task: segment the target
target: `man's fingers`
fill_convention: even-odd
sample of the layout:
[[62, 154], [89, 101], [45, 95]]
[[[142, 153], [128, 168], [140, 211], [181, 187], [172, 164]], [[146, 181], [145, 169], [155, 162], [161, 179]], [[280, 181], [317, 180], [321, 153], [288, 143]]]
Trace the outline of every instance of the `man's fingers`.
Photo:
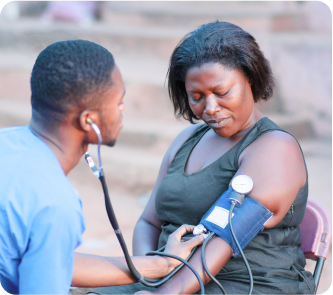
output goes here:
[[189, 241], [192, 237], [193, 238], [193, 236], [191, 237], [189, 236], [183, 236], [180, 241], [183, 242]]
[[198, 235], [194, 237], [188, 241], [187, 241], [183, 243], [185, 244], [192, 249], [193, 248], [196, 246], [200, 245], [204, 242], [205, 238], [209, 235], [203, 234], [199, 234], [201, 235]]
[[196, 226], [185, 224], [183, 225], [177, 229], [174, 233], [174, 237], [178, 240], [180, 241], [181, 237], [186, 234], [188, 233], [192, 233], [195, 227]]

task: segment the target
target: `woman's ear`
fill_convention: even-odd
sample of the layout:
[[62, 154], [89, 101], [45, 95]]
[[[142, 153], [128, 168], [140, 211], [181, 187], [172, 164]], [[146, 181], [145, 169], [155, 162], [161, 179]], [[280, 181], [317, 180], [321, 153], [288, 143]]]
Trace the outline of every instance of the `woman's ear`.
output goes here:
[[84, 131], [88, 132], [92, 130], [92, 126], [89, 122], [90, 120], [95, 123], [98, 124], [98, 115], [96, 111], [89, 110], [85, 110], [80, 114], [79, 119], [80, 126]]

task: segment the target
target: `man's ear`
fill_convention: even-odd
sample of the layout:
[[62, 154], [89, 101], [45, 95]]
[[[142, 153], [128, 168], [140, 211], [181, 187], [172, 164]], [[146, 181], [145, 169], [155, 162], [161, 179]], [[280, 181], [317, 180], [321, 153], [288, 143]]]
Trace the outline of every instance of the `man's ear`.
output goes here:
[[88, 118], [90, 118], [90, 120], [98, 125], [99, 121], [99, 118], [97, 112], [92, 110], [86, 110], [80, 113], [79, 120], [80, 126], [84, 131], [88, 132], [92, 130], [92, 126], [91, 125], [88, 121]]

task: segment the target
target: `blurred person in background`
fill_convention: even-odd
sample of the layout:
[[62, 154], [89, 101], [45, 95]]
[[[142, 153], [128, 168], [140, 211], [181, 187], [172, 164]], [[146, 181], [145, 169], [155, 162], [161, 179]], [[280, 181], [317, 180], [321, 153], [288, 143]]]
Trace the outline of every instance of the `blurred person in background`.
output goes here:
[[42, 20], [49, 23], [56, 22], [65, 22], [77, 24], [84, 26], [92, 24], [95, 21], [100, 19], [103, 3], [99, 1], [13, 1], [6, 4], [1, 11], [1, 16], [8, 20], [17, 20], [18, 18], [27, 16], [32, 17], [41, 17]]
[[100, 14], [101, 2], [97, 1], [49, 1], [45, 11], [42, 16], [42, 19], [46, 21], [64, 21], [82, 24], [89, 24], [93, 22], [98, 16]]

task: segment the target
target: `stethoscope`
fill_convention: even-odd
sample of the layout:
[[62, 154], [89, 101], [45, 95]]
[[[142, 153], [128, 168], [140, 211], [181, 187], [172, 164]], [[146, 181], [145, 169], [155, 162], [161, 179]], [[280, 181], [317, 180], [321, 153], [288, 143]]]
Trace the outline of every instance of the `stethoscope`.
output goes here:
[[98, 158], [99, 168], [97, 168], [94, 162], [89, 154], [85, 152], [85, 158], [87, 162], [92, 170], [94, 174], [100, 181], [103, 189], [106, 209], [108, 217], [116, 235], [125, 257], [126, 262], [131, 273], [136, 280], [146, 286], [153, 287], [157, 287], [163, 284], [168, 280], [185, 265], [189, 267], [198, 279], [200, 286], [201, 294], [204, 294], [204, 285], [199, 275], [195, 269], [188, 261], [192, 256], [197, 248], [194, 248], [188, 258], [185, 260], [180, 257], [162, 252], [165, 247], [163, 247], [157, 251], [152, 251], [145, 254], [148, 255], [156, 255], [165, 256], [176, 259], [183, 263], [177, 267], [165, 277], [161, 279], [153, 279], [142, 276], [135, 267], [132, 261], [130, 256], [124, 239], [121, 231], [118, 224], [110, 199], [108, 189], [106, 184], [104, 170], [101, 162], [100, 149], [102, 142], [102, 136], [99, 127], [89, 118], [87, 118], [87, 122], [91, 125], [97, 136], [98, 140]]
[[[148, 252], [146, 255], [157, 255], [164, 256], [176, 259], [182, 262], [182, 263], [166, 276], [161, 279], [153, 279], [142, 276], [135, 267], [130, 256], [124, 239], [111, 204], [108, 189], [106, 184], [104, 170], [101, 162], [100, 149], [102, 142], [102, 136], [99, 127], [89, 118], [87, 118], [87, 122], [91, 125], [97, 136], [98, 140], [98, 158], [99, 168], [97, 168], [90, 155], [86, 152], [85, 155], [85, 159], [95, 175], [100, 181], [103, 189], [106, 209], [109, 220], [113, 228], [123, 252], [126, 262], [131, 273], [136, 280], [146, 286], [151, 287], [157, 287], [163, 284], [179, 271], [184, 265], [188, 266], [197, 278], [200, 286], [201, 294], [205, 294], [204, 286], [203, 282], [198, 273], [195, 269], [188, 261], [194, 253], [197, 247], [193, 248], [188, 258], [185, 260], [178, 256], [161, 252], [164, 250], [165, 246], [155, 251]], [[241, 200], [234, 199], [231, 204], [229, 215], [229, 220], [231, 233], [243, 258], [249, 273], [250, 283], [249, 294], [251, 294], [253, 289], [253, 281], [251, 269], [233, 231], [231, 219], [233, 208], [239, 203], [243, 201]], [[201, 250], [203, 267], [210, 278], [214, 281], [224, 294], [226, 293], [223, 287], [210, 272], [207, 266], [205, 256], [205, 249], [208, 242], [215, 234], [214, 232], [207, 232], [208, 235], [203, 244]], [[203, 228], [199, 224], [195, 230], [197, 235], [205, 232]], [[241, 196], [246, 194], [237, 194]]]

